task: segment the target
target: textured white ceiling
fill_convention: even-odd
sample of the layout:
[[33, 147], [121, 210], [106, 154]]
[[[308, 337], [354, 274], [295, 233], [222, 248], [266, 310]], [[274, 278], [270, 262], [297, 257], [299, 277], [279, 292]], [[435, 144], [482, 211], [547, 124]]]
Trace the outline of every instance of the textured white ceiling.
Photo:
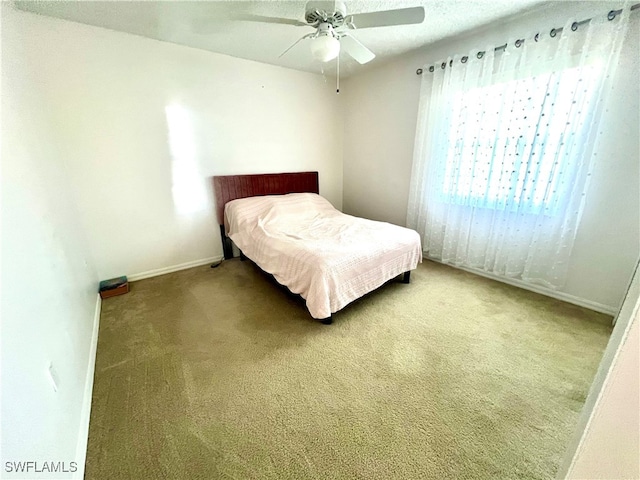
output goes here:
[[[277, 57], [302, 36], [313, 31], [312, 27], [271, 24], [231, 20], [233, 16], [247, 14], [304, 20], [306, 1], [58, 1], [39, 1], [15, 1], [16, 8], [28, 11], [106, 28], [252, 60], [315, 73], [335, 74], [335, 61], [324, 64], [312, 59], [307, 42], [301, 42], [281, 58]], [[367, 65], [360, 65], [346, 55], [341, 55], [340, 76], [345, 77], [380, 63], [392, 57], [437, 41], [505, 18], [548, 2], [538, 0], [346, 0], [347, 14], [403, 8], [423, 5], [427, 15], [423, 24], [372, 28], [352, 31], [352, 35], [376, 54], [376, 58]]]

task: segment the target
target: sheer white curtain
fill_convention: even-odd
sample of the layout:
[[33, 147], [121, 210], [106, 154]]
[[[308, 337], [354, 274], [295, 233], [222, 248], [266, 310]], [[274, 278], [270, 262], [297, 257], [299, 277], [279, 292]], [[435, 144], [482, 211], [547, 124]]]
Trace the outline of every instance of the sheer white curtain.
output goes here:
[[598, 126], [628, 24], [629, 9], [625, 8], [610, 21], [604, 16], [579, 25], [570, 19], [562, 30], [508, 43], [506, 49], [496, 52], [493, 47], [450, 58], [434, 67], [424, 67], [407, 221], [407, 225], [421, 233], [425, 254], [446, 263], [473, 268], [554, 288], [563, 285], [589, 182], [594, 147], [599, 133]]

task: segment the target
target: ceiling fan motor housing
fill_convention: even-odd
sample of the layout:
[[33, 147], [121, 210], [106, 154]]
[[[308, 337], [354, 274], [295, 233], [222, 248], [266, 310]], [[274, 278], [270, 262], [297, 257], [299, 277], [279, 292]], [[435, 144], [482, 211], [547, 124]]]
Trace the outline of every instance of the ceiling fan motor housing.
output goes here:
[[346, 13], [346, 8], [344, 3], [336, 1], [309, 1], [306, 6], [305, 21], [309, 24], [314, 26], [323, 23], [328, 23], [335, 28], [342, 26], [344, 24]]

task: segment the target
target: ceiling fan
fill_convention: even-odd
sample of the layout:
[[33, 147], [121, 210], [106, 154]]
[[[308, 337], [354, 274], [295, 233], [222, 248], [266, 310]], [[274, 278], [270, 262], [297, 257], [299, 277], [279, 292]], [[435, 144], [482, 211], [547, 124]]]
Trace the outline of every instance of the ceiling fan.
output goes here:
[[338, 57], [341, 50], [361, 64], [367, 63], [375, 58], [375, 54], [350, 34], [349, 30], [377, 27], [394, 26], [420, 23], [426, 18], [423, 6], [382, 11], [371, 12], [348, 15], [345, 3], [338, 1], [309, 1], [305, 8], [305, 22], [293, 19], [250, 15], [242, 15], [235, 18], [240, 20], [297, 26], [314, 27], [315, 31], [303, 36], [283, 52], [279, 57], [283, 56], [302, 40], [311, 40], [310, 46], [313, 57], [322, 62], [327, 62]]

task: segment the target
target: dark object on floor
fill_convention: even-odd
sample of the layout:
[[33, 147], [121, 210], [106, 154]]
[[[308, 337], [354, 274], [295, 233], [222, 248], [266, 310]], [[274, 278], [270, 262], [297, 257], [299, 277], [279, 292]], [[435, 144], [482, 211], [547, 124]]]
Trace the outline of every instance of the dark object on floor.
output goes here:
[[128, 281], [126, 276], [123, 276], [115, 278], [101, 281], [99, 285], [99, 292], [102, 299], [110, 297], [127, 293], [129, 289]]

